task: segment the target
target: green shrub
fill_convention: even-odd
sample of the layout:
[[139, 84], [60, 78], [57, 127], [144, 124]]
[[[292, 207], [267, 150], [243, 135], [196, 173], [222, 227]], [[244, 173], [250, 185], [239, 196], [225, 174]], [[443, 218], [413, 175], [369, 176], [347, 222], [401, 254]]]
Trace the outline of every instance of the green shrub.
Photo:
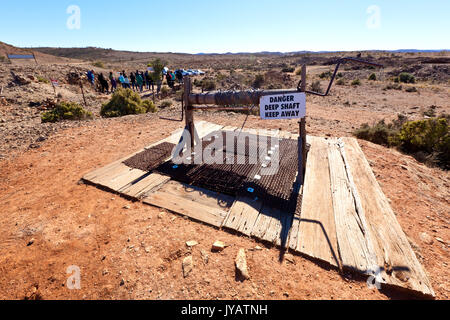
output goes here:
[[161, 89], [161, 94], [164, 96], [166, 96], [170, 94], [170, 88], [166, 86], [163, 86]]
[[55, 108], [42, 114], [41, 119], [43, 123], [50, 122], [52, 123], [64, 120], [82, 120], [92, 118], [92, 113], [86, 110], [78, 104], [74, 102], [59, 102], [55, 107]]
[[37, 76], [38, 83], [39, 82], [48, 84], [49, 83], [51, 82], [47, 79], [43, 77], [39, 76]]
[[346, 85], [346, 81], [343, 79], [338, 79], [336, 83], [336, 84], [341, 86]]
[[382, 120], [374, 126], [370, 126], [367, 124], [362, 125], [360, 129], [356, 130], [354, 134], [357, 138], [366, 140], [381, 145], [399, 147], [403, 152], [415, 155], [432, 164], [437, 165], [446, 170], [450, 170], [450, 142], [449, 125], [450, 119], [446, 117], [434, 118], [409, 122], [405, 116], [399, 115], [398, 119], [389, 124]]
[[154, 103], [150, 100], [144, 100], [142, 104], [146, 109], [146, 112], [149, 113], [154, 113], [158, 111], [158, 109]]
[[302, 73], [302, 68], [300, 68], [295, 71], [295, 75], [300, 76]]
[[117, 117], [135, 114], [141, 114], [149, 112], [157, 112], [156, 108], [152, 102], [148, 100], [143, 101], [138, 93], [134, 92], [130, 89], [119, 88], [113, 95], [111, 99], [108, 103], [102, 105], [101, 111], [100, 113], [102, 117]]
[[405, 83], [415, 83], [415, 77], [409, 73], [403, 72], [399, 74], [398, 79], [400, 82]]
[[161, 103], [161, 108], [168, 108], [172, 106], [173, 105], [172, 101], [166, 100], [162, 102]]
[[430, 155], [429, 160], [447, 170], [450, 170], [450, 145], [449, 120], [445, 118], [435, 118], [424, 120], [409, 122], [404, 125], [399, 134], [399, 138], [401, 147], [405, 152], [412, 153], [425, 152]]
[[105, 68], [104, 63], [101, 61], [97, 61], [93, 63], [93, 66], [100, 68]]
[[5, 62], [6, 61], [6, 57], [4, 56], [0, 56], [0, 62]]
[[285, 73], [292, 73], [296, 70], [295, 69], [294, 67], [286, 67], [282, 69], [282, 72]]
[[311, 91], [312, 91], [320, 93], [322, 92], [322, 90], [320, 81], [316, 81], [311, 84]]
[[372, 81], [376, 81], [377, 79], [376, 75], [377, 74], [373, 73], [369, 76], [368, 80]]
[[369, 141], [378, 144], [388, 146], [392, 146], [396, 144], [396, 137], [398, 132], [393, 125], [387, 125], [384, 120], [380, 120], [375, 126], [369, 126], [367, 123], [362, 125], [361, 128], [355, 131], [354, 134], [357, 138]]
[[151, 76], [154, 82], [161, 80], [162, 72], [164, 68], [168, 63], [168, 62], [159, 58], [157, 58], [148, 63], [148, 67], [152, 67], [154, 70], [155, 71], [151, 73]]
[[261, 88], [265, 81], [264, 76], [261, 74], [257, 74], [259, 75], [256, 75], [252, 86], [255, 88]]
[[203, 91], [212, 91], [216, 89], [216, 84], [214, 80], [208, 79], [203, 79], [201, 82], [201, 87]]
[[361, 81], [358, 79], [356, 79], [352, 81], [351, 85], [353, 86], [357, 86], [361, 85]]
[[326, 71], [328, 72], [324, 72], [319, 75], [319, 78], [324, 79], [326, 79], [331, 78], [332, 74], [331, 71]]

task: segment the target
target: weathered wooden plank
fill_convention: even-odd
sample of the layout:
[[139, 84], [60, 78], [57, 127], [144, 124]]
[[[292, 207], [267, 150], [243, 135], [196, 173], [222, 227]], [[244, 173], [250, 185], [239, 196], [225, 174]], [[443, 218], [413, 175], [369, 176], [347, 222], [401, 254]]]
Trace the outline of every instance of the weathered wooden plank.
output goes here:
[[243, 196], [239, 196], [236, 200], [230, 210], [226, 220], [224, 222], [223, 227], [235, 230], [245, 235], [250, 236], [253, 228], [259, 215], [261, 209], [262, 203], [260, 200], [256, 200]]
[[144, 197], [150, 192], [156, 188], [166, 183], [170, 180], [170, 177], [155, 173], [146, 175], [142, 178], [132, 182], [118, 191], [128, 196], [139, 200]]
[[160, 190], [162, 192], [169, 193], [177, 196], [181, 196], [187, 199], [207, 206], [212, 207], [226, 211], [228, 211], [232, 205], [235, 200], [235, 197], [204, 189], [192, 186], [172, 180], [164, 185]]
[[423, 267], [417, 259], [386, 197], [378, 183], [369, 164], [356, 139], [348, 138], [344, 138], [345, 148], [349, 165], [349, 169], [352, 173], [356, 188], [360, 194], [361, 203], [366, 215], [366, 219], [370, 236], [372, 240], [377, 258], [377, 264], [381, 269], [381, 276], [386, 283], [390, 285], [408, 289], [414, 291], [430, 296], [435, 295], [430, 282]]
[[111, 180], [132, 170], [132, 169], [128, 167], [122, 163], [117, 163], [116, 165], [112, 167], [108, 170], [103, 172], [94, 178], [90, 180], [92, 183], [97, 184], [102, 184], [106, 183]]
[[[328, 154], [329, 145], [325, 138], [312, 137], [308, 136], [307, 141], [311, 146], [308, 156], [301, 208], [301, 217], [297, 216], [294, 218], [289, 247], [310, 257], [327, 262], [334, 266], [340, 266], [339, 258], [332, 198]], [[298, 233], [294, 234], [297, 227]]]
[[[124, 157], [105, 166], [92, 171], [83, 176], [83, 180], [92, 182], [92, 180], [99, 176], [100, 176], [118, 166], [124, 161], [132, 157], [137, 154], [164, 142], [177, 143], [181, 135], [183, 129], [177, 129], [168, 137], [164, 139], [154, 143], [144, 148]], [[199, 122], [199, 125], [202, 125], [203, 122]]]
[[339, 251], [342, 262], [342, 267], [368, 274], [373, 267], [374, 263], [372, 254], [369, 250], [364, 232], [364, 227], [360, 215], [365, 214], [362, 212], [358, 212], [356, 208], [354, 196], [352, 190], [347, 174], [345, 165], [339, 147], [337, 140], [332, 139], [329, 143], [328, 153], [334, 216], [335, 216], [336, 231]]
[[213, 207], [203, 204], [198, 201], [191, 200], [181, 193], [178, 195], [174, 195], [173, 193], [165, 192], [163, 190], [159, 190], [143, 199], [143, 203], [167, 209], [176, 213], [187, 216], [191, 218], [220, 228], [227, 214], [227, 212], [221, 208]]

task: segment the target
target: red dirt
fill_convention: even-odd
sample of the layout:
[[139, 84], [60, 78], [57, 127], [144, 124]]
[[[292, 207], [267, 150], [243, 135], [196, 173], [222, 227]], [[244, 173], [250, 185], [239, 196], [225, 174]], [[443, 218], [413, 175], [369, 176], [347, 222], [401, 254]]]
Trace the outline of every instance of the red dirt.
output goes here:
[[[348, 276], [344, 278], [335, 270], [327, 268], [300, 256], [295, 256], [280, 263], [278, 248], [269, 248], [251, 239], [230, 234], [141, 203], [132, 203], [118, 196], [78, 182], [83, 175], [161, 139], [178, 127], [180, 123], [160, 121], [155, 114], [110, 120], [95, 120], [81, 127], [67, 129], [45, 141], [40, 149], [29, 150], [11, 159], [0, 160], [0, 250], [0, 299], [38, 298], [43, 299], [374, 299], [407, 298], [411, 296], [390, 291], [380, 292], [368, 288], [365, 282]], [[448, 242], [449, 186], [449, 174], [440, 170], [426, 167], [415, 160], [398, 152], [365, 142], [361, 142], [364, 151], [405, 232], [409, 237], [430, 278], [438, 299], [448, 299], [450, 294], [448, 244], [437, 242], [436, 237]], [[234, 258], [240, 248], [246, 248], [251, 280], [242, 283], [235, 280]], [[183, 278], [181, 263], [183, 259], [190, 251], [184, 242], [194, 239], [200, 244], [193, 248], [194, 270], [187, 278]], [[81, 290], [68, 290], [66, 268], [74, 264], [81, 268]], [[226, 116], [205, 114], [198, 118], [226, 125], [240, 125], [244, 119], [243, 115]], [[220, 240], [231, 246], [220, 253], [211, 253], [210, 248], [215, 240]], [[418, 238], [423, 231], [433, 237], [433, 244], [427, 245]], [[283, 122], [283, 129], [295, 132], [297, 125], [295, 121]], [[263, 122], [251, 116], [247, 127], [258, 127]], [[280, 122], [264, 122], [265, 127], [279, 128]], [[208, 251], [209, 262], [204, 264], [200, 250]], [[319, 131], [313, 124], [308, 130], [313, 134]], [[313, 115], [319, 117], [327, 113], [317, 110]], [[248, 251], [258, 245], [264, 250]]]

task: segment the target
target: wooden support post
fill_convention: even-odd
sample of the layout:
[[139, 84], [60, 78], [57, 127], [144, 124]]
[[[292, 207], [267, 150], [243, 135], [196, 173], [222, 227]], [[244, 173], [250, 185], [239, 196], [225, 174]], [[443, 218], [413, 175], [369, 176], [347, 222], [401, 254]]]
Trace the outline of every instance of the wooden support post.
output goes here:
[[[301, 165], [301, 170], [300, 170], [299, 171], [299, 176], [301, 173], [302, 181], [303, 184], [304, 180], [306, 165], [307, 149], [306, 140], [306, 117], [301, 119], [299, 123], [299, 132], [301, 143], [301, 156], [302, 160]], [[306, 65], [302, 65], [301, 80], [302, 78], [301, 87], [301, 92], [305, 92], [306, 90], [306, 85], [307, 69]], [[299, 169], [300, 169], [300, 164], [299, 162]]]
[[191, 148], [192, 152], [194, 150], [195, 142], [195, 136], [194, 117], [193, 113], [194, 113], [192, 106], [189, 101], [189, 96], [191, 93], [192, 89], [192, 85], [190, 77], [186, 77], [184, 83], [184, 92], [183, 97], [186, 126], [186, 129], [190, 131], [189, 132], [191, 137]]
[[83, 98], [85, 106], [87, 107], [87, 103], [85, 98], [82, 82], [81, 78], [79, 81], [79, 82]]

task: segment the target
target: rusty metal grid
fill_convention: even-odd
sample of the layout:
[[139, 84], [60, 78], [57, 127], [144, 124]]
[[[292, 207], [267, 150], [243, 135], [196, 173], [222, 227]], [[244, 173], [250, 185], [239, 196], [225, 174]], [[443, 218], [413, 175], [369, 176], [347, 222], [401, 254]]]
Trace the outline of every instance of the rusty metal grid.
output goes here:
[[[145, 171], [152, 171], [166, 175], [179, 182], [234, 196], [241, 195], [261, 199], [265, 204], [285, 210], [295, 211], [298, 194], [293, 194], [298, 167], [298, 145], [296, 140], [281, 139], [272, 147], [270, 137], [251, 135], [245, 141], [245, 148], [234, 148], [234, 153], [224, 147], [218, 146], [216, 150], [211, 150], [215, 139], [221, 135], [223, 140], [226, 145], [225, 134], [231, 133], [218, 131], [210, 134], [202, 140], [202, 151], [209, 150], [209, 153], [220, 152], [224, 164], [195, 164], [194, 159], [197, 155], [193, 155], [188, 164], [176, 164], [171, 161], [163, 162], [170, 157], [175, 145], [168, 143], [163, 143], [138, 154], [124, 162], [128, 166]], [[271, 168], [271, 164], [265, 162], [268, 150], [272, 151], [271, 157], [280, 159], [277, 170], [273, 169], [265, 175], [262, 174], [263, 162]], [[267, 148], [255, 148], [257, 139], [267, 139]], [[243, 164], [237, 164], [237, 158], [246, 160]], [[235, 143], [239, 135], [234, 134]], [[238, 151], [246, 150], [244, 154]]]
[[152, 171], [171, 157], [171, 154], [175, 146], [175, 144], [165, 142], [148, 149], [122, 162], [127, 166], [134, 169], [138, 169], [144, 171]]

